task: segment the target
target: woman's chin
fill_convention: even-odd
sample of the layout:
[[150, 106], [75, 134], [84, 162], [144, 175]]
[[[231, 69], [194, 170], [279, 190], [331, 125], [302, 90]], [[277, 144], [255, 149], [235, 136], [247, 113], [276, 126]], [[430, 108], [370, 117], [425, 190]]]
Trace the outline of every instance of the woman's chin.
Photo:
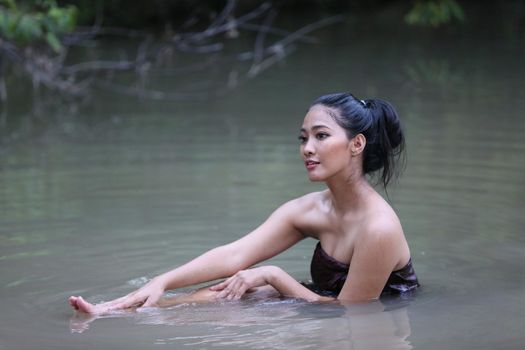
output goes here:
[[308, 176], [309, 181], [312, 182], [320, 182], [324, 181], [324, 178], [321, 177], [311, 173], [309, 173]]

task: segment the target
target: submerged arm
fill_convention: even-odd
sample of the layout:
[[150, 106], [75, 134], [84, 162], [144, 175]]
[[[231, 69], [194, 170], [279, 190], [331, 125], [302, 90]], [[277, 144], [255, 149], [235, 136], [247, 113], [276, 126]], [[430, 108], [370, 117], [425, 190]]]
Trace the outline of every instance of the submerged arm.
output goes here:
[[313, 292], [304, 286], [283, 270], [276, 266], [262, 266], [256, 268], [240, 271], [223, 282], [209, 288], [214, 291], [220, 291], [216, 298], [222, 298], [230, 300], [240, 299], [250, 288], [258, 287], [266, 285], [270, 285], [284, 296], [304, 299], [308, 301], [332, 301], [336, 298], [324, 297]]

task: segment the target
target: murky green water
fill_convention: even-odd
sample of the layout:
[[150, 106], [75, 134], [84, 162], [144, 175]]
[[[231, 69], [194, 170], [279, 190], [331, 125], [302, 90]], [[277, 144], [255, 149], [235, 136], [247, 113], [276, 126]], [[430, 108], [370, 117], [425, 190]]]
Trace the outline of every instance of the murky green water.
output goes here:
[[[74, 114], [65, 109], [21, 122], [25, 104], [23, 95], [11, 102], [9, 120], [18, 133], [0, 151], [0, 296], [2, 300], [0, 349], [170, 348], [387, 349], [518, 349], [524, 344], [523, 325], [525, 287], [524, 260], [525, 157], [525, 118], [521, 115], [525, 107], [523, 26], [496, 23], [490, 31], [480, 23], [470, 23], [465, 30], [437, 32], [407, 28], [379, 17], [357, 19], [318, 33], [319, 45], [303, 45], [282, 63], [224, 96], [209, 101], [179, 102], [140, 100], [104, 92]], [[307, 106], [317, 95], [340, 90], [353, 91], [357, 96], [387, 98], [396, 105], [407, 130], [408, 168], [389, 196], [402, 221], [411, 249], [414, 263], [423, 287], [414, 299], [350, 307], [273, 300], [212, 305], [190, 306], [108, 317], [90, 321], [75, 319], [66, 301], [68, 295], [84, 295], [95, 301], [106, 300], [134, 289], [150, 277], [182, 263], [209, 248], [233, 240], [258, 225], [278, 204], [321, 187], [308, 182], [298, 154], [297, 133]], [[309, 263], [315, 241], [305, 241], [272, 261], [301, 281], [309, 278]]]

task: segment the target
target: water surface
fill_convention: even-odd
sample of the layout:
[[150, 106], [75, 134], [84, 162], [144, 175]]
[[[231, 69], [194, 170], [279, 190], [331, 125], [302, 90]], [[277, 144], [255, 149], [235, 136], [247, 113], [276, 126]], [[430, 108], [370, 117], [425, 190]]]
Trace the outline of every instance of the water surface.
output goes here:
[[[150, 101], [100, 91], [89, 104], [76, 109], [56, 108], [49, 114], [28, 118], [31, 108], [22, 94], [10, 102], [9, 139], [0, 150], [0, 295], [3, 301], [0, 335], [0, 349], [152, 348], [327, 349], [389, 348], [393, 349], [438, 348], [514, 349], [523, 344], [525, 277], [523, 273], [525, 185], [524, 173], [525, 91], [523, 87], [523, 30], [511, 31], [496, 22], [491, 31], [475, 21], [460, 28], [447, 31], [415, 30], [380, 17], [351, 18], [345, 23], [319, 32], [320, 44], [302, 46], [282, 63], [224, 96], [205, 101]], [[320, 94], [344, 90], [352, 91], [359, 97], [377, 96], [389, 99], [397, 107], [406, 128], [409, 164], [398, 184], [388, 194], [402, 221], [422, 288], [411, 300], [391, 300], [353, 307], [278, 299], [213, 305], [184, 305], [166, 309], [116, 315], [95, 320], [74, 318], [66, 300], [69, 295], [83, 294], [93, 301], [107, 300], [137, 288], [151, 277], [184, 262], [207, 249], [234, 240], [258, 225], [282, 202], [323, 187], [308, 182], [298, 154], [297, 132], [308, 104]], [[315, 242], [309, 239], [272, 260], [299, 280], [309, 280], [309, 262]]]

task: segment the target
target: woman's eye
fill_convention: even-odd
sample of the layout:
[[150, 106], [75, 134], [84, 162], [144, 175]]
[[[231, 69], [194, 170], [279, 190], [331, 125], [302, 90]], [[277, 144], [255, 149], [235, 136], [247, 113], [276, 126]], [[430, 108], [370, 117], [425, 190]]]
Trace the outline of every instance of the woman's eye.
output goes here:
[[307, 139], [307, 137], [301, 135], [301, 136], [298, 137], [298, 139], [302, 145], [303, 144], [306, 143]]
[[316, 133], [316, 138], [319, 140], [323, 140], [327, 138], [329, 135], [325, 133], [318, 133], [317, 135]]

